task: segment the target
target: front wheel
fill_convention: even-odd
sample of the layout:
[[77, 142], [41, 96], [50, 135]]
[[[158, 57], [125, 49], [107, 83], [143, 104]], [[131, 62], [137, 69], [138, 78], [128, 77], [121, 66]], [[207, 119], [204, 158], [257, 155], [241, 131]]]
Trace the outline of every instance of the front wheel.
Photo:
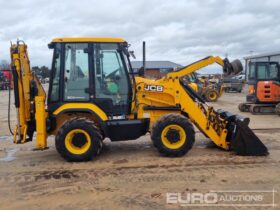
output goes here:
[[94, 122], [91, 121], [85, 118], [75, 118], [64, 123], [58, 131], [55, 140], [56, 149], [62, 157], [69, 161], [86, 161], [90, 160], [99, 154], [101, 150], [102, 146], [102, 136], [100, 130], [95, 126]]
[[219, 95], [218, 91], [214, 90], [215, 89], [211, 89], [209, 90], [205, 93], [205, 97], [208, 102], [216, 102], [218, 100], [219, 96]]
[[172, 157], [182, 156], [188, 152], [192, 148], [195, 138], [195, 134], [193, 126], [189, 120], [182, 115], [174, 114], [169, 114], [160, 118], [154, 125], [152, 129], [151, 140], [152, 138], [153, 143], [160, 153], [167, 156], [174, 156]]

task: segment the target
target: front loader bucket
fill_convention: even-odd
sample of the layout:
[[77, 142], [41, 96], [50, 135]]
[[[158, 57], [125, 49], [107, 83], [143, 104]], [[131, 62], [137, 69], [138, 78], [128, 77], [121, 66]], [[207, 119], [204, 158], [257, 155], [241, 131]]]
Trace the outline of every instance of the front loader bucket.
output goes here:
[[260, 140], [249, 127], [247, 123], [243, 121], [239, 120], [235, 120], [236, 129], [232, 139], [231, 140], [231, 149], [239, 155], [250, 156], [261, 156], [269, 154], [267, 148]]
[[263, 156], [268, 154], [268, 151], [266, 147], [261, 141], [248, 126], [249, 124], [250, 119], [249, 118], [245, 118], [239, 115], [235, 115], [229, 112], [219, 109], [217, 111], [222, 118], [227, 120], [229, 122], [227, 127], [228, 131], [227, 141], [230, 142], [230, 150], [231, 150], [237, 153], [235, 154], [246, 156]]

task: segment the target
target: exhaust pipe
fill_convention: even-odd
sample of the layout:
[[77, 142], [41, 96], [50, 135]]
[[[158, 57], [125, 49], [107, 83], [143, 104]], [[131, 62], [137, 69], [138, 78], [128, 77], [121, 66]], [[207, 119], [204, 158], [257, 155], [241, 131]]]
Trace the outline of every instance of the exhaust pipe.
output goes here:
[[146, 44], [144, 40], [143, 43], [143, 69], [145, 73], [146, 67]]
[[143, 41], [142, 53], [143, 57], [142, 66], [139, 70], [138, 68], [138, 76], [140, 76], [144, 77], [146, 68], [146, 48], [145, 41]]

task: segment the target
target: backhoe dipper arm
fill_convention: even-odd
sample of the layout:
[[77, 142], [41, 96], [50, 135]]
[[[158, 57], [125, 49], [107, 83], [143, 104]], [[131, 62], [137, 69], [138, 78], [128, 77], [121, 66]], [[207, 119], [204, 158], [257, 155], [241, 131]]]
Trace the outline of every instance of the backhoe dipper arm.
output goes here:
[[180, 69], [176, 71], [168, 73], [166, 77], [168, 78], [172, 77], [172, 78], [176, 77], [180, 78], [186, 75], [205, 67], [214, 63], [216, 63], [222, 66], [223, 68], [223, 73], [226, 75], [233, 74], [237, 74], [243, 70], [242, 65], [239, 60], [234, 60], [234, 61], [230, 63], [226, 57], [224, 60], [217, 56], [216, 57], [212, 56], [210, 56], [195, 62]]
[[[39, 137], [43, 142], [37, 142], [37, 148], [40, 148], [43, 144], [44, 133], [46, 133], [45, 128], [45, 101], [46, 95], [44, 90], [39, 80], [36, 76], [31, 70], [28, 56], [27, 47], [23, 42], [19, 41], [15, 44], [12, 44], [10, 49], [11, 61], [11, 68], [13, 76], [14, 86], [15, 103], [17, 114], [17, 125], [15, 129], [14, 136], [14, 143], [24, 143], [32, 140], [33, 134], [36, 129], [37, 131], [37, 141]], [[39, 136], [43, 133], [43, 138]], [[38, 118], [43, 118], [41, 119], [38, 122]]]

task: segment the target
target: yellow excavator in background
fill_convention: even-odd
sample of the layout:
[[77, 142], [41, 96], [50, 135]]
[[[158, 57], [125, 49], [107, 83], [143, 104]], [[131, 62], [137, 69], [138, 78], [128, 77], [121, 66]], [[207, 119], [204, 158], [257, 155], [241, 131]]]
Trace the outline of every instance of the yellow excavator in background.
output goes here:
[[[209, 80], [203, 76], [199, 79], [195, 73], [192, 73], [185, 76], [182, 81], [186, 83], [191, 87], [203, 98], [208, 102], [216, 102], [222, 95], [224, 91], [224, 87], [222, 83], [218, 82], [212, 83], [206, 80]], [[242, 65], [241, 67], [238, 68], [242, 68]]]
[[49, 48], [53, 50], [53, 56], [49, 89], [46, 106], [46, 95], [40, 82], [31, 70], [27, 50], [27, 45], [21, 41], [11, 45], [11, 68], [13, 72], [15, 104], [18, 122], [14, 132], [14, 143], [21, 144], [31, 141], [35, 131], [36, 133], [36, 148], [42, 150], [47, 148], [47, 137], [55, 134], [55, 143], [58, 153], [68, 161], [85, 161], [96, 157], [101, 151], [104, 138], [109, 137], [111, 141], [134, 140], [150, 131], [152, 142], [160, 153], [167, 156], [181, 156], [187, 153], [192, 147], [195, 140], [194, 125], [207, 137], [211, 139], [217, 146], [225, 150], [231, 150], [241, 155], [266, 155], [268, 150], [248, 126], [250, 119], [221, 110], [216, 110], [210, 106], [191, 88], [181, 81], [182, 77], [208, 65], [215, 63], [221, 65], [225, 74], [236, 74], [241, 71], [240, 66], [240, 61], [236, 60], [230, 63], [227, 59], [223, 60], [219, 57], [210, 56], [168, 74], [163, 78], [156, 80], [150, 80], [134, 74], [130, 62], [131, 53], [125, 40], [117, 38], [56, 38], [49, 44]]

